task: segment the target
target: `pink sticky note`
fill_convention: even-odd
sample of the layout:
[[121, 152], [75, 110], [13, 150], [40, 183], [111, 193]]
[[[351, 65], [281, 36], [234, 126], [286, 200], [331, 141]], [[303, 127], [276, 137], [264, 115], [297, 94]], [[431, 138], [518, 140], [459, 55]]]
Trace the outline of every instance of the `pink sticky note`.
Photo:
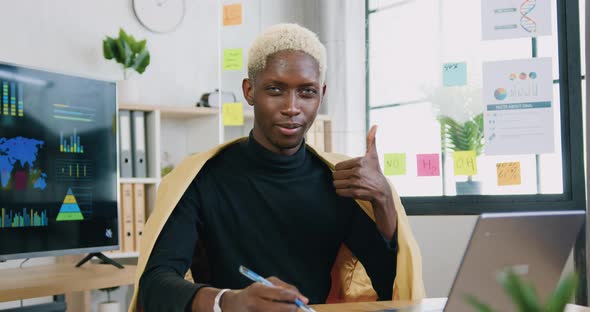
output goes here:
[[417, 170], [418, 176], [439, 176], [440, 174], [439, 154], [417, 154]]

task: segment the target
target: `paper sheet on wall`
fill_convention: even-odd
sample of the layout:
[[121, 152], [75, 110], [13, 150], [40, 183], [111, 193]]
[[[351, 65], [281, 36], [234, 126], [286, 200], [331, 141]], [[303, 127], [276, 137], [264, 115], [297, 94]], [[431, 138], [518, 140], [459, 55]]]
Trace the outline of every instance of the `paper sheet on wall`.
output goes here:
[[239, 102], [234, 103], [224, 103], [222, 111], [223, 119], [223, 126], [242, 126], [244, 123], [243, 105]]
[[242, 70], [243, 66], [243, 50], [240, 48], [237, 48], [233, 49], [224, 49], [223, 54], [223, 70]]
[[384, 155], [384, 175], [388, 176], [397, 175], [405, 175], [407, 171], [406, 166], [406, 153], [389, 153]]
[[417, 176], [440, 176], [440, 169], [439, 154], [420, 154], [416, 155], [417, 159]]
[[498, 186], [519, 185], [521, 184], [521, 175], [520, 162], [508, 162], [504, 163], [496, 163]]
[[552, 62], [551, 58], [537, 58], [529, 59], [483, 63], [483, 88], [482, 92], [484, 109], [485, 154], [490, 155], [535, 154], [550, 153], [554, 152], [554, 122]]
[[462, 86], [466, 85], [467, 81], [467, 66], [465, 62], [460, 62], [458, 63], [447, 63], [443, 64], [443, 84], [445, 87], [456, 86]]
[[242, 3], [234, 3], [236, 4], [231, 4], [223, 5], [223, 25], [226, 26], [238, 25], [242, 24]]
[[482, 40], [507, 39], [512, 38], [533, 37], [547, 35], [551, 35], [551, 1], [547, 0], [482, 0], [481, 6], [482, 10]]
[[471, 176], [477, 174], [477, 156], [475, 151], [453, 151], [454, 174], [455, 176], [462, 175]]

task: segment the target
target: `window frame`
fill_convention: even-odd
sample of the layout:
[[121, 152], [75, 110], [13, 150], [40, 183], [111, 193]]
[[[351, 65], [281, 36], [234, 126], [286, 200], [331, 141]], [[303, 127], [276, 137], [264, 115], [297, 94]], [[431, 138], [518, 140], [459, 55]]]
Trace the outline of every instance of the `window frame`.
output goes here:
[[[586, 204], [584, 168], [584, 142], [582, 112], [582, 89], [579, 5], [578, 1], [555, 0], [557, 4], [557, 23], [560, 103], [562, 146], [563, 194], [498, 195], [471, 195], [418, 197], [408, 196], [402, 196], [405, 209], [408, 215], [476, 215], [489, 212], [507, 212], [565, 210], [585, 210]], [[365, 0], [365, 37], [365, 86], [366, 132], [370, 128], [370, 111], [401, 105], [397, 103], [371, 107], [370, 102], [370, 60], [369, 55], [370, 35], [369, 31], [370, 23], [370, 15], [376, 12], [369, 10], [369, 0]], [[536, 52], [535, 39], [533, 37], [532, 52], [534, 58]]]

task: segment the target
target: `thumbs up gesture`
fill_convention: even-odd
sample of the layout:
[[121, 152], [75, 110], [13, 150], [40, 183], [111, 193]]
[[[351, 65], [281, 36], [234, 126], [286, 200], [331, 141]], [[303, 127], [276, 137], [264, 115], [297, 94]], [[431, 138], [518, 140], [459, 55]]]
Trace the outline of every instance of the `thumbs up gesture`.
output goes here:
[[387, 238], [392, 238], [397, 224], [397, 215], [395, 211], [394, 203], [391, 189], [386, 178], [381, 171], [376, 148], [376, 136], [377, 126], [373, 126], [370, 130], [367, 139], [367, 147], [366, 154], [362, 157], [355, 158], [336, 164], [333, 174], [334, 184], [337, 194], [341, 196], [368, 201], [372, 204], [378, 229]]

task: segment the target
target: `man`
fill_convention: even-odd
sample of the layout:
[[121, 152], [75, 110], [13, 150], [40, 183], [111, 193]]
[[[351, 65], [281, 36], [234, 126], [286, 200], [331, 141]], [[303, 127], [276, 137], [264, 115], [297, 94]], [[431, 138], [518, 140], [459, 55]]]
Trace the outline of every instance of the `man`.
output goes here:
[[[157, 240], [142, 251], [139, 263], [139, 292], [135, 294], [130, 310], [134, 311], [137, 295], [142, 311], [296, 311], [295, 298], [313, 304], [325, 302], [331, 291], [343, 290], [343, 281], [331, 279], [334, 267], [343, 267], [351, 256], [342, 255], [342, 243], [362, 262], [378, 299], [391, 300], [395, 289], [409, 299], [419, 299], [423, 294], [419, 256], [400, 203], [380, 169], [375, 144], [375, 126], [368, 134], [366, 156], [339, 162], [332, 173], [327, 159], [319, 155], [304, 144], [304, 136], [314, 120], [326, 89], [324, 82], [326, 63], [325, 49], [313, 32], [294, 24], [282, 24], [271, 27], [255, 40], [249, 52], [248, 78], [243, 81], [243, 92], [248, 103], [254, 107], [255, 121], [249, 137], [188, 159], [163, 181], [158, 192], [156, 208], [147, 225], [143, 242], [150, 242], [150, 236]], [[206, 255], [199, 255], [198, 261], [206, 260], [210, 274], [206, 280], [196, 275], [197, 284], [185, 281], [183, 277], [190, 266], [196, 245], [205, 247]], [[241, 264], [269, 278], [275, 287], [250, 282], [237, 271]], [[353, 272], [360, 268], [360, 275], [366, 274], [355, 262], [346, 277], [349, 284], [354, 280]], [[408, 268], [407, 272], [396, 272], [400, 266], [399, 247], [402, 265]], [[393, 288], [397, 273], [402, 285]]]

